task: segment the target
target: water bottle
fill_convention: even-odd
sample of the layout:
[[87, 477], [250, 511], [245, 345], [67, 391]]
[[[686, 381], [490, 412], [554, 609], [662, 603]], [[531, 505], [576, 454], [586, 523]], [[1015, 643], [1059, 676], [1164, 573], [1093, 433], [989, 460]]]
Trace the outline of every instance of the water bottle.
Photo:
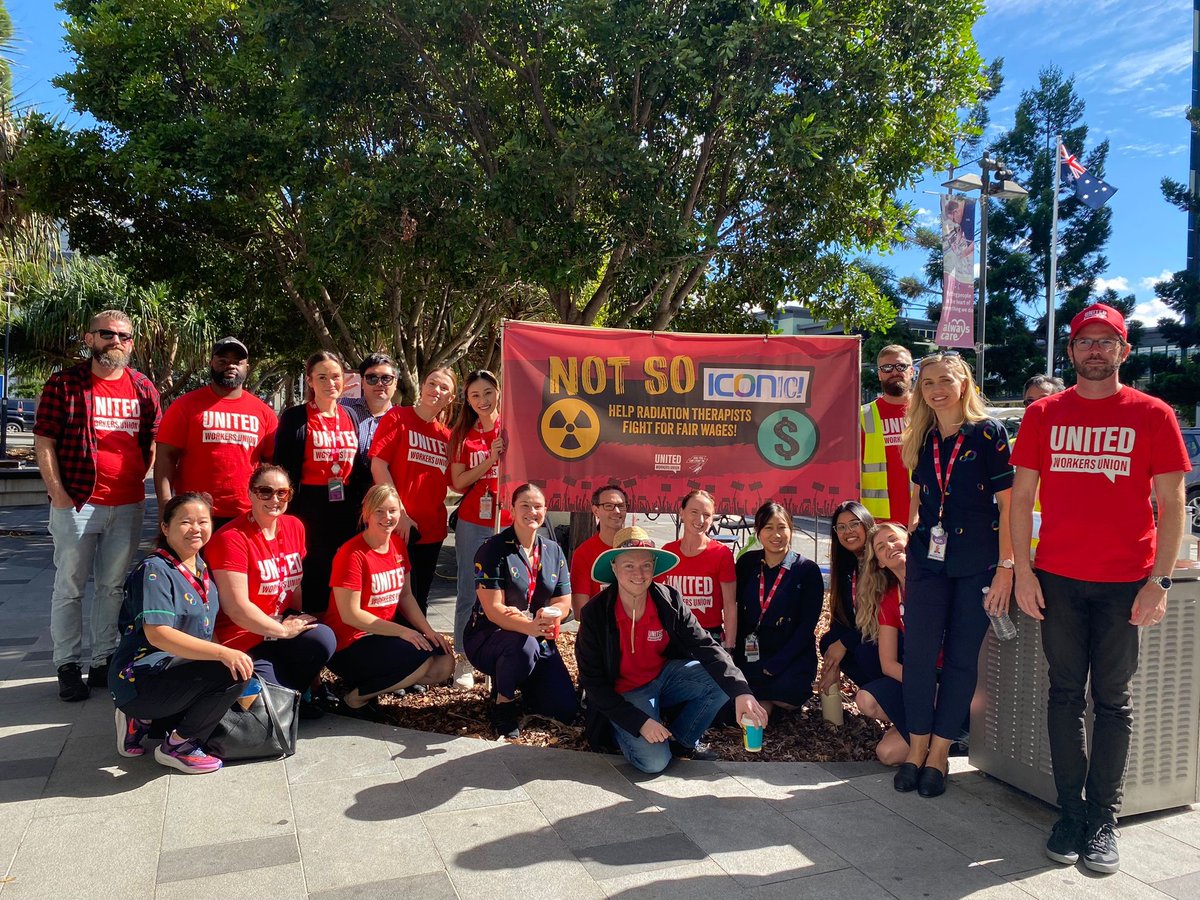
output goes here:
[[[994, 634], [999, 641], [1006, 641], [1014, 639], [1017, 635], [1017, 629], [1007, 612], [1000, 615], [987, 614]], [[985, 598], [989, 588], [985, 587], [981, 590]]]

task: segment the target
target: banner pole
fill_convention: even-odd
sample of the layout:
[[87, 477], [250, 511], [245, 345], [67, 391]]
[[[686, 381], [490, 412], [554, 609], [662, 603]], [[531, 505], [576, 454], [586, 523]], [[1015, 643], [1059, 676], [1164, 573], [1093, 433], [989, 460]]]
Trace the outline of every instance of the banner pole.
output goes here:
[[1052, 198], [1052, 219], [1049, 249], [1049, 276], [1047, 286], [1047, 360], [1046, 375], [1054, 376], [1055, 336], [1055, 298], [1057, 290], [1057, 254], [1059, 198], [1061, 171], [1061, 135], [1056, 135], [1053, 156], [1054, 172]]
[[[507, 454], [507, 445], [505, 451], [497, 462], [497, 490], [494, 502], [493, 534], [498, 534], [500, 529], [501, 507], [500, 487], [504, 468], [504, 458]], [[501, 367], [500, 380], [504, 383], [503, 361], [504, 339], [506, 320], [502, 319], [500, 325], [500, 351]], [[508, 417], [502, 414], [505, 412], [505, 393], [502, 389], [501, 396], [501, 407], [502, 411], [500, 436], [502, 440], [506, 432], [504, 425]]]

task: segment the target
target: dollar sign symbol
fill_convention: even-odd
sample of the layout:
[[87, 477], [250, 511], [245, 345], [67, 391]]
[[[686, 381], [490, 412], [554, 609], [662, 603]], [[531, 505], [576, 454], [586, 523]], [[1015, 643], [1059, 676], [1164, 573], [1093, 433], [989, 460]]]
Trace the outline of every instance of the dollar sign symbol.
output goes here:
[[798, 430], [795, 422], [789, 418], [781, 418], [775, 423], [774, 434], [783, 443], [776, 443], [774, 448], [776, 453], [784, 459], [789, 460], [793, 459], [800, 451], [800, 444], [793, 436]]

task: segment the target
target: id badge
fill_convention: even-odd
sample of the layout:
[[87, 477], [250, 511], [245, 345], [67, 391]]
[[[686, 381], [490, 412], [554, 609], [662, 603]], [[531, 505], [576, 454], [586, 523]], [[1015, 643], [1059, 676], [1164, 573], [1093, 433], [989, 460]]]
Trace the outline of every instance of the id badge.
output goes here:
[[328, 500], [331, 502], [339, 502], [344, 501], [345, 497], [343, 480], [338, 477], [329, 478], [328, 485]]
[[937, 561], [945, 561], [946, 551], [948, 539], [945, 529], [939, 523], [932, 528], [930, 532], [930, 538], [928, 554], [929, 559]]
[[745, 645], [745, 658], [747, 662], [758, 662], [760, 659], [760, 649], [756, 633], [752, 633], [746, 638]]

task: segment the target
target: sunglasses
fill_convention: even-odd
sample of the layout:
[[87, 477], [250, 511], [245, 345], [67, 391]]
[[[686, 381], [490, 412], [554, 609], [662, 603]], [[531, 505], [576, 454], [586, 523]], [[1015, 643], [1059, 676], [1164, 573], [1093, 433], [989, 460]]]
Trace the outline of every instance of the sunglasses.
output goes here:
[[373, 386], [379, 384], [386, 386], [392, 385], [396, 380], [396, 375], [387, 375], [369, 374], [362, 377], [366, 384]]
[[256, 486], [251, 489], [251, 493], [256, 497], [262, 500], [267, 501], [275, 499], [281, 502], [287, 502], [293, 497], [293, 492], [292, 488], [275, 489], [265, 486]]
[[123, 343], [133, 342], [134, 334], [130, 332], [115, 331], [107, 329], [95, 329], [89, 333], [98, 335], [104, 340], [118, 339]]
[[910, 364], [902, 363], [893, 363], [891, 364], [883, 364], [878, 366], [878, 370], [883, 373], [888, 374], [895, 372], [903, 373], [910, 368]]

